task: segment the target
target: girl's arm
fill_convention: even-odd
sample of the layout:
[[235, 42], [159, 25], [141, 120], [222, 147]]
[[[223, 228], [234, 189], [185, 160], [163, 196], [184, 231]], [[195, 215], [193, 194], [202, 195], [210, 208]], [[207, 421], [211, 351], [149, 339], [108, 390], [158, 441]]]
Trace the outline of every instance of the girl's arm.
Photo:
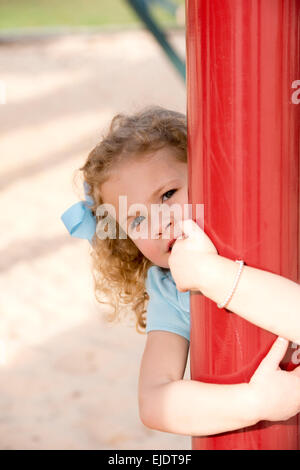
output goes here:
[[250, 383], [245, 383], [234, 385], [219, 385], [203, 383], [192, 380], [183, 380], [188, 353], [189, 343], [184, 337], [167, 331], [150, 331], [147, 336], [146, 344], [140, 368], [139, 385], [139, 411], [142, 422], [148, 427], [161, 431], [194, 436], [215, 434], [241, 428], [255, 424], [262, 419], [273, 420], [280, 420], [287, 419], [300, 411], [300, 379], [297, 375], [300, 371], [286, 372], [279, 370], [278, 366], [285, 352], [288, 343], [284, 340], [275, 342], [270, 351], [257, 370]]
[[[296, 283], [278, 275], [245, 265], [236, 289], [231, 300], [227, 305], [228, 309], [249, 321], [280, 336], [300, 344], [300, 286]], [[176, 240], [168, 260], [172, 275], [176, 283], [178, 290], [199, 290], [206, 296], [218, 303], [222, 303], [231, 291], [239, 266], [236, 262], [217, 254], [217, 250], [210, 239], [198, 225], [192, 220], [185, 220], [180, 226], [182, 232], [187, 238]]]
[[[232, 298], [226, 308], [253, 323], [278, 335], [300, 344], [300, 287], [297, 283], [275, 274], [248, 266], [244, 266], [236, 289]], [[231, 289], [239, 266], [236, 262], [215, 254], [201, 254], [201, 261], [198, 265], [199, 274], [198, 278], [200, 291], [206, 296], [218, 303], [223, 302]]]

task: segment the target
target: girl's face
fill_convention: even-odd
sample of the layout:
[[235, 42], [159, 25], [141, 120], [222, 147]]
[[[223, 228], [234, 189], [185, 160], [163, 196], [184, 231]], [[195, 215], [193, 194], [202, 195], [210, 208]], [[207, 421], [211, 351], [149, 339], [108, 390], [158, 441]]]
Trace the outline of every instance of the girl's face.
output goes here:
[[[104, 204], [110, 204], [114, 207], [116, 219], [122, 228], [143, 254], [147, 258], [154, 264], [169, 269], [168, 260], [170, 253], [168, 243], [179, 235], [176, 225], [179, 219], [183, 220], [185, 214], [184, 205], [188, 203], [188, 178], [187, 163], [178, 161], [174, 155], [174, 151], [170, 146], [147, 154], [146, 158], [130, 158], [126, 163], [122, 162], [113, 169], [108, 180], [103, 183], [100, 190]], [[127, 196], [127, 209], [124, 213], [124, 206], [120, 209], [120, 196]], [[177, 204], [177, 210], [171, 211], [166, 205], [171, 206]], [[164, 204], [164, 210], [159, 213], [159, 204]], [[137, 203], [142, 204], [137, 210], [132, 206]]]

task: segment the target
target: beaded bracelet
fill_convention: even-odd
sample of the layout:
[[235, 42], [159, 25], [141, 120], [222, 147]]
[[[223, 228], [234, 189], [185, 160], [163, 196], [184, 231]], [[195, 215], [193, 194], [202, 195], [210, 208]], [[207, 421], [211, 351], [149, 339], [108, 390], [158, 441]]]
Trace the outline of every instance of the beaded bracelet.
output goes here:
[[243, 269], [244, 263], [244, 261], [242, 260], [236, 260], [234, 261], [240, 264], [238, 272], [237, 272], [233, 286], [230, 292], [223, 303], [221, 303], [217, 304], [218, 308], [222, 309], [223, 307], [224, 309], [231, 299], [235, 291], [241, 275]]

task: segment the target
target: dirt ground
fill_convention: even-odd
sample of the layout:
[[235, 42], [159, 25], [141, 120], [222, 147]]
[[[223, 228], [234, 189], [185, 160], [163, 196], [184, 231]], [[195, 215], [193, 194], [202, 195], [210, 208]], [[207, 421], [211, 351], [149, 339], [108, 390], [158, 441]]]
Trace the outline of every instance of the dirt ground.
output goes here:
[[[0, 104], [0, 191], [1, 234], [0, 241], [0, 352], [1, 387], [0, 398], [0, 449], [191, 449], [191, 437], [159, 432], [148, 429], [139, 421], [137, 401], [137, 379], [146, 336], [137, 334], [130, 324], [108, 326], [103, 317], [103, 307], [96, 302], [93, 294], [88, 241], [71, 238], [60, 219], [62, 212], [79, 199], [72, 182], [74, 171], [81, 165], [115, 113], [122, 111], [131, 112], [153, 103], [185, 112], [186, 100], [184, 84], [148, 33], [143, 31], [71, 35], [25, 42], [0, 43], [0, 79], [6, 88], [6, 104]], [[184, 32], [172, 33], [172, 42], [183, 52], [185, 44]]]

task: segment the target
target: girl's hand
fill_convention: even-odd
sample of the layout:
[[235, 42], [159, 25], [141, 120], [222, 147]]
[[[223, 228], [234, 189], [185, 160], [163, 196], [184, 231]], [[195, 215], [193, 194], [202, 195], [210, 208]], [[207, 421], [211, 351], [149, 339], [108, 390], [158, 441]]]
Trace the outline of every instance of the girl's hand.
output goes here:
[[274, 343], [266, 356], [261, 362], [251, 379], [249, 384], [253, 391], [258, 404], [258, 414], [259, 420], [280, 421], [286, 420], [300, 412], [300, 366], [289, 373], [280, 369], [279, 365], [286, 352], [289, 342], [279, 336]]
[[191, 219], [188, 219], [183, 221], [178, 222], [177, 230], [183, 232], [183, 237], [177, 239], [172, 248], [168, 261], [172, 276], [176, 284], [177, 289], [182, 292], [190, 290], [199, 290], [199, 284], [197, 281], [199, 278], [199, 272], [198, 270], [199, 264], [205, 262], [205, 256], [210, 255], [217, 256], [217, 251], [213, 243], [196, 222]]

